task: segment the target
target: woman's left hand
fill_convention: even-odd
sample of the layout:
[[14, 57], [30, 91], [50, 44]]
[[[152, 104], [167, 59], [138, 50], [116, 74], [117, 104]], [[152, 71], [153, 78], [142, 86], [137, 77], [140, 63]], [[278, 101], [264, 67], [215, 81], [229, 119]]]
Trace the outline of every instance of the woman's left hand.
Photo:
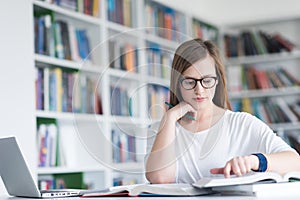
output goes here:
[[241, 176], [249, 172], [253, 169], [254, 170], [258, 169], [259, 163], [257, 156], [253, 155], [249, 155], [251, 156], [243, 156], [235, 157], [228, 161], [223, 168], [214, 168], [209, 171], [213, 174], [224, 174], [225, 178], [229, 178], [231, 174], [234, 174], [238, 176]]

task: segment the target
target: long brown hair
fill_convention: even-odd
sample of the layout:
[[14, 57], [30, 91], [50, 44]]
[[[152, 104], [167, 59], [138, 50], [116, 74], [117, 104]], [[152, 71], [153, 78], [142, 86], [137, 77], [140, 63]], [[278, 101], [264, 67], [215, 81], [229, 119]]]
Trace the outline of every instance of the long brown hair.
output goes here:
[[197, 39], [193, 39], [185, 42], [180, 45], [176, 50], [172, 64], [171, 78], [170, 83], [170, 103], [175, 106], [181, 101], [182, 101], [182, 97], [180, 92], [179, 83], [182, 73], [187, 69], [193, 64], [200, 60], [205, 58], [208, 54], [214, 59], [215, 63], [216, 74], [218, 79], [218, 83], [216, 87], [216, 91], [213, 100], [214, 104], [222, 108], [231, 109], [228, 97], [227, 86], [226, 81], [225, 68], [220, 56], [219, 51], [215, 44], [210, 41], [204, 41], [198, 38]]

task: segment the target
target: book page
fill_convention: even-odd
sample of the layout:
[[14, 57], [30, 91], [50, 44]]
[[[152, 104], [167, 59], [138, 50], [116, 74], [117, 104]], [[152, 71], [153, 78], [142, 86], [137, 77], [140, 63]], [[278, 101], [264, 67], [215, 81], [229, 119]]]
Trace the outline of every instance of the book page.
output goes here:
[[130, 192], [130, 196], [137, 196], [143, 193], [146, 193], [160, 195], [180, 196], [191, 196], [196, 195], [207, 194], [211, 191], [205, 190], [200, 190], [196, 188], [189, 184], [143, 184], [145, 185], [140, 185], [136, 187], [133, 188]]
[[283, 178], [285, 181], [292, 181], [290, 182], [295, 181], [300, 181], [300, 171], [291, 171], [293, 172], [289, 172], [284, 175]]
[[254, 183], [260, 181], [272, 180], [275, 182], [282, 182], [283, 180], [282, 176], [276, 173], [268, 172], [260, 173], [262, 172], [251, 172], [239, 177], [235, 175], [233, 175], [229, 178], [225, 178], [223, 174], [222, 176], [205, 177], [193, 184], [193, 186], [201, 188], [210, 187], [222, 186], [233, 185], [245, 184]]

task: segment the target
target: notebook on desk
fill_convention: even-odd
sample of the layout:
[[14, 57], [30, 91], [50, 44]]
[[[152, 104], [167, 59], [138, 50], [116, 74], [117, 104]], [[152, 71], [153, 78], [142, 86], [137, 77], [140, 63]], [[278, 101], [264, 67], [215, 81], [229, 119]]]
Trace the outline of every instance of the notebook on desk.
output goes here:
[[73, 189], [61, 190], [39, 190], [35, 182], [23, 156], [20, 148], [15, 137], [7, 137], [5, 138], [0, 138], [0, 173], [1, 177], [9, 195], [14, 196], [26, 197], [47, 198], [64, 197], [68, 197], [81, 196], [82, 190]]

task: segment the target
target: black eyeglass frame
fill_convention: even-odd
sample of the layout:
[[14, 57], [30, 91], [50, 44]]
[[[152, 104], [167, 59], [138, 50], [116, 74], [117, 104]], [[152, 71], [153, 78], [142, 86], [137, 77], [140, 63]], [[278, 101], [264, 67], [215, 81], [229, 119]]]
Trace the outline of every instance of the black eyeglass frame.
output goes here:
[[[185, 89], [187, 90], [191, 90], [195, 88], [197, 86], [197, 82], [199, 81], [202, 87], [206, 89], [208, 89], [212, 88], [216, 85], [218, 78], [216, 77], [206, 77], [199, 79], [192, 78], [188, 77], [190, 78], [182, 78], [180, 81], [181, 86]], [[184, 87], [182, 82], [185, 80], [188, 80], [186, 79], [191, 79], [195, 81], [195, 83], [193, 87], [189, 89], [188, 89]], [[215, 82], [211, 87], [207, 87], [203, 85], [203, 80], [208, 79], [206, 78], [211, 78], [215, 80]]]

